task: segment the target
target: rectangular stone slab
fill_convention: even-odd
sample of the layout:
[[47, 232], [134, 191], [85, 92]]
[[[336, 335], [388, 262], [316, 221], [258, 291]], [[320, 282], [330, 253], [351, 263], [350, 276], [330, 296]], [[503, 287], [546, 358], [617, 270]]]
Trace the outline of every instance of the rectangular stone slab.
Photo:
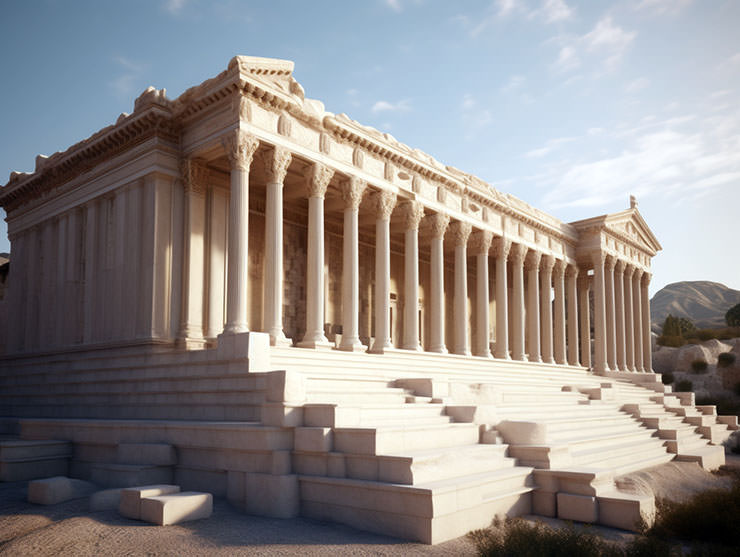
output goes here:
[[30, 481], [28, 487], [28, 501], [32, 503], [47, 505], [55, 504], [74, 499], [86, 497], [95, 491], [95, 486], [88, 482], [76, 479], [72, 479], [62, 476]]
[[213, 502], [211, 493], [191, 492], [182, 492], [173, 494], [142, 498], [141, 503], [141, 519], [145, 521], [160, 525], [168, 525], [210, 517], [212, 513]]
[[120, 514], [125, 517], [138, 520], [140, 519], [141, 511], [141, 500], [146, 497], [151, 497], [165, 495], [180, 492], [180, 487], [176, 485], [162, 484], [158, 485], [150, 485], [126, 488], [121, 490], [120, 501], [118, 508]]

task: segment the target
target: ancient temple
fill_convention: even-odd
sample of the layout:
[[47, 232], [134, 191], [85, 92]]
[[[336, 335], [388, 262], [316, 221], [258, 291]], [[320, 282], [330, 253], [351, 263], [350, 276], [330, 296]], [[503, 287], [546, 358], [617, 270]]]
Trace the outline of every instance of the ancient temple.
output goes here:
[[[69, 464], [73, 475], [89, 477], [101, 469], [122, 428], [146, 442], [172, 442], [180, 457], [173, 473], [185, 484], [208, 485], [250, 512], [278, 516], [304, 514], [432, 543], [464, 533], [499, 512], [536, 512], [623, 526], [649, 511], [650, 503], [615, 491], [613, 475], [682, 456], [714, 468], [725, 457], [715, 444], [732, 424], [693, 406], [693, 397], [670, 394], [652, 371], [649, 298], [650, 260], [661, 248], [632, 200], [627, 210], [566, 224], [472, 176], [305, 97], [289, 61], [239, 56], [222, 73], [172, 99], [151, 87], [136, 99], [133, 112], [65, 151], [37, 158], [34, 173], [13, 173], [0, 192], [0, 204], [6, 209], [12, 256], [6, 301], [8, 323], [0, 369], [0, 413], [8, 427], [24, 437], [64, 439], [80, 446]], [[479, 502], [441, 503], [463, 485], [488, 492]], [[404, 508], [383, 519], [384, 505], [371, 502], [380, 493]], [[508, 487], [484, 488], [491, 478], [505, 477]], [[613, 447], [603, 438], [615, 431]]]

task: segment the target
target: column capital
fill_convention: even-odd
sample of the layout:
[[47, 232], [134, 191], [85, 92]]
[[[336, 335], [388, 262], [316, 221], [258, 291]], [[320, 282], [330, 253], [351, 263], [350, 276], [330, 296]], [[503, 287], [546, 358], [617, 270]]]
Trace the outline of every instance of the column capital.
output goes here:
[[607, 253], [605, 261], [606, 269], [606, 270], [610, 272], [613, 272], [617, 262], [617, 258], [613, 255]]
[[418, 230], [421, 221], [424, 216], [424, 207], [420, 202], [408, 200], [401, 203], [398, 207], [401, 209], [404, 221], [404, 226], [406, 231], [413, 230]]
[[542, 252], [536, 250], [530, 249], [527, 253], [524, 261], [525, 265], [528, 269], [538, 269], [539, 267], [542, 256]]
[[320, 163], [313, 163], [304, 171], [304, 175], [308, 192], [308, 197], [324, 199], [329, 183], [334, 175], [334, 170]]
[[548, 273], [552, 273], [553, 269], [555, 265], [555, 259], [552, 255], [543, 254], [541, 257], [541, 271]]
[[493, 256], [497, 259], [506, 259], [511, 251], [512, 244], [511, 240], [507, 239], [503, 237], [495, 237], [492, 241]]
[[253, 157], [259, 145], [259, 140], [254, 136], [242, 130], [234, 130], [222, 138], [222, 144], [233, 169], [248, 171], [250, 167]]
[[528, 250], [527, 246], [523, 244], [516, 243], [511, 245], [510, 257], [513, 263], [520, 265], [524, 263]]
[[599, 251], [595, 251], [590, 253], [590, 258], [594, 266], [604, 267], [606, 261], [607, 255], [605, 252]]
[[444, 213], [435, 213], [424, 217], [428, 220], [433, 238], [439, 239], [444, 237], [446, 231], [450, 223], [450, 217]]
[[642, 275], [641, 280], [641, 285], [648, 287], [652, 277], [652, 276], [650, 272], [645, 271]]
[[579, 276], [579, 269], [577, 266], [573, 265], [567, 265], [564, 261], [565, 267], [565, 273], [567, 277], [571, 277], [577, 279]]
[[644, 272], [643, 270], [639, 268], [635, 268], [634, 274], [633, 276], [637, 281], [641, 281], [642, 280], [642, 276]]
[[567, 266], [566, 262], [561, 259], [554, 259], [553, 276], [557, 279], [564, 277]]
[[385, 220], [389, 220], [397, 201], [397, 197], [395, 193], [385, 190], [377, 191], [373, 195], [376, 212], [376, 219], [381, 221]]
[[633, 265], [627, 264], [625, 266], [624, 274], [626, 278], [631, 279], [636, 269]]
[[190, 158], [183, 162], [181, 170], [183, 181], [183, 185], [186, 192], [192, 193], [198, 195], [205, 195], [209, 174], [207, 166], [201, 162]]
[[471, 234], [471, 253], [475, 255], [488, 255], [492, 243], [493, 237], [492, 232], [485, 230], [479, 230]]
[[621, 259], [617, 259], [615, 266], [615, 273], [621, 275], [624, 273], [626, 266], [627, 266], [625, 261]]
[[340, 186], [342, 198], [345, 205], [345, 209], [350, 209], [354, 211], [358, 210], [363, 196], [367, 187], [366, 181], [354, 176], [350, 176], [348, 179], [343, 181]]
[[454, 242], [454, 246], [466, 246], [472, 231], [472, 226], [470, 223], [459, 221], [455, 221], [450, 225], [450, 229]]
[[290, 150], [281, 146], [277, 146], [272, 149], [271, 153], [267, 154], [264, 158], [265, 172], [267, 183], [275, 183], [282, 184], [285, 178], [287, 171], [292, 159], [292, 154]]

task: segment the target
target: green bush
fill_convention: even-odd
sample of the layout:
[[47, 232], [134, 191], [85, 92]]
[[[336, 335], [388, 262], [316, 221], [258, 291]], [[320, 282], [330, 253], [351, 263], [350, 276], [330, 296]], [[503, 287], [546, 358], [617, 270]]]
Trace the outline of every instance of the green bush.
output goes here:
[[716, 331], [709, 329], [702, 329], [698, 331], [697, 330], [696, 335], [700, 341], [705, 341], [710, 340], [716, 337]]
[[676, 391], [679, 392], [691, 392], [692, 390], [693, 385], [691, 381], [687, 380], [681, 380], [676, 383]]
[[661, 377], [663, 384], [667, 385], [672, 384], [675, 380], [674, 374], [671, 372], [664, 372]]
[[736, 357], [734, 353], [730, 352], [719, 353], [717, 366], [722, 368], [729, 367], [736, 362]]
[[725, 315], [725, 321], [729, 327], [740, 327], [740, 303], [734, 306], [727, 311]]
[[[696, 405], [715, 405], [717, 410], [717, 414], [722, 415], [736, 415], [740, 417], [740, 401], [734, 396], [728, 395], [726, 396], [718, 396], [710, 397], [706, 396], [696, 398]], [[736, 385], [735, 389], [739, 389]]]
[[670, 347], [680, 347], [686, 344], [686, 340], [680, 336], [674, 336], [660, 335], [656, 341], [658, 345]]
[[706, 361], [699, 359], [692, 361], [691, 366], [692, 373], [697, 374], [703, 374], [707, 372], [708, 365]]

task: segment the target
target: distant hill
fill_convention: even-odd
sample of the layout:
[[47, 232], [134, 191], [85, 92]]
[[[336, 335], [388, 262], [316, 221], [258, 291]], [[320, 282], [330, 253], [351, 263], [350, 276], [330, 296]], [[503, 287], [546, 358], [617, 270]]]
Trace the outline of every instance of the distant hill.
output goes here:
[[722, 284], [708, 281], [685, 281], [670, 284], [659, 290], [651, 300], [651, 315], [653, 330], [657, 326], [659, 330], [668, 314], [689, 319], [699, 328], [720, 327], [725, 326], [724, 316], [729, 308], [740, 302], [740, 291], [729, 288]]

